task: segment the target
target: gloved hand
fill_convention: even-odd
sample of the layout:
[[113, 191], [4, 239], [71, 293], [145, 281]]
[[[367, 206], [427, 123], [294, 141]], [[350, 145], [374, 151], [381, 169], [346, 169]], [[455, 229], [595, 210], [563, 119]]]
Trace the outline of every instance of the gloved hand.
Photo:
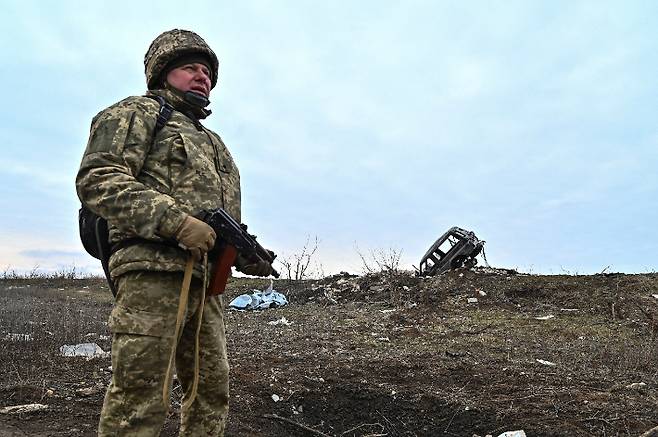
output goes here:
[[267, 261], [263, 260], [256, 262], [250, 262], [245, 258], [240, 255], [238, 255], [235, 262], [235, 266], [238, 271], [243, 273], [247, 275], [254, 276], [266, 277], [271, 275], [273, 271], [272, 265]]
[[200, 260], [204, 254], [213, 248], [216, 240], [216, 233], [208, 224], [190, 215], [188, 215], [180, 226], [175, 237], [180, 244], [190, 251], [196, 261]]

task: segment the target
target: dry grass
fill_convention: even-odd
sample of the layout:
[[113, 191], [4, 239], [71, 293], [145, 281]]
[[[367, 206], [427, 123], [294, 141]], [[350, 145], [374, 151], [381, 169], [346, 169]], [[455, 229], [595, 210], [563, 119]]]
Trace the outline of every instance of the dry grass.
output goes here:
[[[658, 275], [535, 276], [503, 271], [493, 273], [455, 272], [425, 280], [404, 272], [360, 276], [340, 275], [313, 281], [276, 281], [275, 288], [289, 296], [290, 307], [253, 313], [227, 312], [227, 323], [233, 396], [229, 434], [239, 436], [301, 436], [309, 434], [291, 421], [333, 436], [362, 437], [366, 435], [415, 436], [497, 434], [509, 429], [523, 429], [532, 436], [636, 436], [658, 424], [658, 341], [652, 335], [652, 320], [658, 313], [658, 301], [651, 296], [658, 288]], [[102, 399], [102, 389], [89, 397], [79, 397], [80, 387], [103, 387], [107, 382], [109, 360], [71, 360], [57, 356], [61, 344], [95, 341], [107, 351], [110, 342], [97, 337], [107, 333], [105, 324], [112, 300], [101, 279], [80, 280], [63, 277], [56, 280], [8, 278], [0, 281], [0, 364], [0, 405], [41, 401], [53, 406], [53, 413], [12, 424], [24, 426], [29, 435], [67, 435], [72, 420], [82, 424], [72, 435], [92, 435]], [[241, 279], [231, 281], [227, 297], [266, 287], [270, 281]], [[176, 435], [177, 414], [174, 410], [163, 435]], [[6, 333], [31, 334], [33, 341], [7, 341]], [[283, 316], [294, 323], [288, 327], [267, 323]], [[266, 413], [289, 419], [285, 422], [261, 416]], [[284, 400], [274, 403], [271, 395], [277, 394]], [[478, 303], [467, 303], [476, 296]]]

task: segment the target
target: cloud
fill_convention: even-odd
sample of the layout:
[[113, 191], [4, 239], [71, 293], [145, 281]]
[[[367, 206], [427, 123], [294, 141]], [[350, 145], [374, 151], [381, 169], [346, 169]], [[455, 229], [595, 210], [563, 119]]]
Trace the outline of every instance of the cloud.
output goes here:
[[[8, 84], [6, 100], [13, 103], [0, 124], [0, 138], [6, 153], [0, 168], [3, 200], [13, 207], [0, 213], [4, 230], [21, 237], [0, 262], [54, 262], [57, 256], [76, 258], [74, 178], [92, 118], [98, 110], [128, 95], [144, 92], [142, 57], [153, 36], [172, 27], [196, 29], [215, 47], [220, 59], [220, 81], [211, 98], [213, 113], [206, 125], [222, 134], [242, 173], [245, 217], [265, 240], [275, 242], [281, 251], [292, 252], [307, 233], [327, 241], [321, 249], [326, 265], [338, 266], [348, 259], [341, 244], [350, 246], [356, 238], [363, 247], [401, 246], [412, 260], [450, 225], [475, 226], [492, 242], [491, 258], [535, 265], [578, 262], [583, 256], [555, 250], [555, 245], [601, 248], [585, 254], [594, 266], [605, 263], [607, 235], [623, 229], [623, 220], [631, 220], [637, 229], [649, 230], [657, 209], [646, 199], [655, 197], [658, 181], [653, 170], [657, 159], [654, 108], [658, 92], [654, 77], [658, 39], [649, 17], [656, 16], [658, 6], [649, 3], [496, 1], [485, 4], [420, 1], [381, 4], [373, 2], [199, 2], [192, 8], [172, 12], [174, 3], [165, 2], [158, 8], [126, 1], [103, 4], [62, 1], [52, 8], [32, 3], [12, 3], [0, 20], [11, 37], [0, 42], [4, 53], [24, 67], [19, 79], [9, 68], [2, 73]], [[40, 241], [29, 242], [30, 229], [44, 235]], [[639, 256], [623, 253], [625, 265], [632, 265]], [[592, 220], [593, 213], [607, 220]]]

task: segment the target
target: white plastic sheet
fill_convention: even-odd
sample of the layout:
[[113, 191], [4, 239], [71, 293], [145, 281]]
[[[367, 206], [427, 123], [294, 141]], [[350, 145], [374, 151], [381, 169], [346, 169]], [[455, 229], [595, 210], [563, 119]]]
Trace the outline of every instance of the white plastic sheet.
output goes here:
[[254, 290], [252, 294], [243, 294], [235, 298], [229, 303], [229, 307], [240, 310], [262, 310], [286, 305], [288, 302], [286, 296], [278, 292], [273, 289], [273, 281], [271, 280], [269, 285], [264, 291]]
[[64, 345], [60, 347], [60, 354], [65, 357], [84, 357], [88, 359], [99, 357], [103, 358], [109, 356], [109, 352], [104, 351], [95, 343], [80, 343], [82, 344], [70, 345]]

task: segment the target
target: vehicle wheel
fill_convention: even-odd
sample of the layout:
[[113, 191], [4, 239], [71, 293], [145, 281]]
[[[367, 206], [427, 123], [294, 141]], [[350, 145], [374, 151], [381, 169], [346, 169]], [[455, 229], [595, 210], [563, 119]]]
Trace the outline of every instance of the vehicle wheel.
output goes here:
[[452, 260], [451, 265], [451, 269], [455, 269], [459, 268], [463, 266], [465, 261], [466, 261], [466, 257], [462, 256], [459, 256]]

